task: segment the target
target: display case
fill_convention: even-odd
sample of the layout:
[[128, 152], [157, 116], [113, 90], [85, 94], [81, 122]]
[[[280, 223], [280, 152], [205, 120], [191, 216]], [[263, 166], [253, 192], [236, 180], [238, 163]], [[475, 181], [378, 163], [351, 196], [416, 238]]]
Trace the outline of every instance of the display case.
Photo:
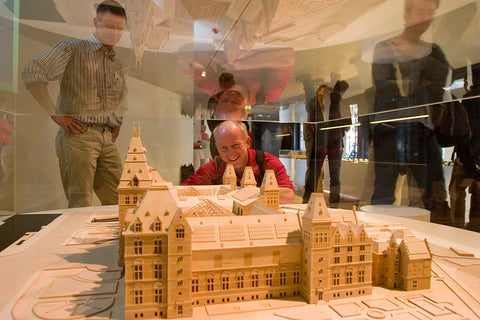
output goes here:
[[[448, 215], [452, 204], [457, 227], [469, 220], [469, 191], [464, 202], [465, 179], [454, 182], [455, 201], [449, 204], [450, 196], [448, 191], [453, 165], [453, 142], [440, 149], [432, 137], [441, 120], [439, 116], [451, 102], [468, 95], [475, 106], [475, 72], [478, 56], [475, 39], [478, 31], [477, 2], [469, 1], [420, 4], [389, 1], [352, 2], [306, 1], [297, 2], [271, 1], [238, 2], [220, 1], [209, 4], [195, 1], [123, 1], [128, 17], [125, 31], [115, 49], [126, 73], [128, 110], [125, 114], [117, 144], [123, 160], [133, 123], [140, 123], [152, 163], [166, 179], [179, 184], [181, 165], [193, 163], [196, 169], [211, 158], [199, 136], [202, 125], [214, 118], [217, 93], [222, 92], [218, 78], [223, 73], [231, 73], [248, 98], [244, 113], [238, 116], [249, 123], [253, 147], [280, 157], [292, 178], [299, 198], [303, 196], [304, 188], [329, 191], [331, 172], [342, 200], [362, 206], [372, 203], [406, 205], [437, 210], [436, 216]], [[2, 153], [2, 171], [1, 210], [14, 213], [66, 207], [66, 203], [59, 177], [54, 140], [58, 127], [27, 90], [21, 72], [27, 62], [42, 51], [66, 39], [87, 38], [94, 30], [95, 2], [49, 1], [45, 2], [11, 1], [2, 5], [2, 28], [6, 38], [2, 45]], [[340, 79], [347, 84], [337, 99], [329, 92], [323, 93], [324, 99], [314, 107], [315, 92], [323, 85], [337, 93], [335, 86]], [[51, 81], [48, 87], [53, 100], [59, 95], [59, 81]], [[311, 167], [315, 182], [306, 182], [305, 170]], [[304, 131], [315, 130], [314, 138]], [[211, 126], [206, 126], [206, 135], [210, 135]], [[319, 175], [324, 160], [326, 170]], [[474, 138], [476, 127], [470, 124]]]
[[[218, 120], [241, 120], [248, 125], [252, 148], [278, 157], [292, 180], [295, 190], [295, 204], [307, 203], [311, 192], [324, 192], [329, 207], [393, 213], [400, 208], [426, 214], [433, 223], [480, 232], [480, 129], [477, 118], [480, 92], [479, 1], [401, 0], [342, 1], [232, 0], [205, 1], [189, 0], [117, 0], [126, 10], [126, 26], [114, 48], [126, 82], [125, 101], [129, 108], [121, 114], [122, 124], [116, 144], [122, 161], [126, 158], [133, 128], [140, 128], [143, 146], [148, 150], [148, 162], [166, 180], [178, 186], [187, 176], [215, 157], [212, 132]], [[53, 112], [40, 106], [25, 84], [25, 67], [35, 56], [61, 42], [73, 39], [85, 39], [96, 32], [96, 9], [100, 1], [86, 0], [11, 0], [0, 3], [0, 28], [2, 33], [0, 80], [0, 216], [42, 211], [67, 209], [68, 205], [62, 182], [55, 142], [60, 127], [52, 119]], [[223, 113], [219, 108], [225, 93], [234, 87], [243, 100], [238, 113]], [[61, 75], [48, 77], [48, 90], [55, 103], [61, 93]], [[98, 206], [102, 203], [95, 196], [92, 206]], [[233, 79], [222, 79], [222, 75], [231, 75]]]

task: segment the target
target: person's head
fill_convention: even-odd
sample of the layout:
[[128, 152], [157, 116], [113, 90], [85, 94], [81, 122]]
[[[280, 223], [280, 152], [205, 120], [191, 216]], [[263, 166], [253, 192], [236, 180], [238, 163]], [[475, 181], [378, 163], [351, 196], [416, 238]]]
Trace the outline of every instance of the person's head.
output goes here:
[[323, 103], [323, 100], [324, 98], [329, 96], [331, 91], [330, 87], [327, 86], [329, 85], [324, 84], [320, 86], [319, 86], [316, 92], [317, 98], [318, 101]]
[[103, 44], [109, 46], [113, 46], [118, 43], [125, 30], [126, 18], [126, 13], [124, 8], [117, 2], [113, 0], [106, 0], [99, 4], [97, 8], [96, 15], [94, 19], [95, 31], [95, 37]]
[[246, 125], [241, 122], [233, 121], [224, 121], [216, 127], [213, 132], [217, 149], [222, 160], [227, 164], [232, 164], [238, 176], [242, 174], [248, 163], [248, 150], [251, 144], [251, 140], [247, 130]]
[[405, 27], [419, 35], [423, 34], [430, 26], [436, 10], [439, 6], [441, 0], [405, 0], [404, 11], [404, 15]]
[[222, 73], [219, 78], [219, 86], [222, 92], [223, 91], [227, 90], [236, 84], [235, 83], [234, 76], [230, 73]]
[[234, 85], [225, 91], [223, 91], [219, 99], [216, 109], [216, 118], [224, 120], [239, 120], [246, 119], [248, 113], [246, 107], [248, 101], [248, 97], [245, 91], [242, 87], [238, 85]]

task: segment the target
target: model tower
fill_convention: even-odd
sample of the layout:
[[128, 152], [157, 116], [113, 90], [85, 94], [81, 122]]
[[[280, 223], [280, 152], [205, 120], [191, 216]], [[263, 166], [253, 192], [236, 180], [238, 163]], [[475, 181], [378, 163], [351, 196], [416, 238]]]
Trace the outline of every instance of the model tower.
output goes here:
[[146, 149], [142, 146], [140, 127], [136, 128], [134, 124], [133, 129], [133, 134], [131, 139], [119, 184], [118, 189], [119, 223], [119, 257], [118, 262], [119, 266], [123, 266], [123, 260], [124, 254], [123, 250], [124, 246], [123, 230], [128, 226], [133, 216], [133, 211], [136, 207], [146, 192], [152, 185], [164, 183], [164, 182], [158, 171], [147, 165]]
[[332, 231], [332, 223], [323, 194], [319, 193], [312, 193], [305, 213], [303, 217], [303, 232], [304, 254], [304, 269], [305, 281], [302, 290], [302, 295], [308, 303], [316, 303], [319, 301], [329, 297], [324, 297], [325, 292], [328, 291], [330, 281], [329, 277], [330, 257], [330, 238]]
[[237, 185], [237, 177], [234, 168], [232, 164], [227, 164], [225, 170], [223, 177], [223, 184], [226, 185], [232, 185], [234, 189]]

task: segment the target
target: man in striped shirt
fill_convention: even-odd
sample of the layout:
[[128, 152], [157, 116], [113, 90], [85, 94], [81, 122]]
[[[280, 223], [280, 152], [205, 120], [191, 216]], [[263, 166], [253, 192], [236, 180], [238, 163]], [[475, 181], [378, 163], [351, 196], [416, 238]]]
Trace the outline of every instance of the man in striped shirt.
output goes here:
[[[122, 66], [113, 48], [119, 41], [125, 29], [126, 13], [123, 7], [114, 0], [106, 0], [99, 5], [94, 19], [95, 31], [88, 39], [76, 39], [64, 41], [42, 52], [26, 64], [22, 71], [26, 87], [41, 106], [50, 114], [53, 121], [60, 126], [56, 139], [56, 148], [64, 190], [70, 207], [91, 206], [94, 190], [103, 205], [117, 204], [117, 188], [122, 169], [120, 157], [114, 142], [118, 136], [123, 116], [126, 110], [126, 88]], [[47, 88], [49, 81], [60, 80], [60, 93], [55, 106]]]

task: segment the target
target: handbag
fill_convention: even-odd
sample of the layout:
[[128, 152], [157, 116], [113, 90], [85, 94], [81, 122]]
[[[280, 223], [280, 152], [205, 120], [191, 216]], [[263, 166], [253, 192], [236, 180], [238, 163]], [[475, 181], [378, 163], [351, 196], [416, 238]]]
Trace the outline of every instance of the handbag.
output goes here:
[[441, 147], [450, 147], [460, 143], [464, 143], [469, 141], [471, 136], [471, 131], [468, 119], [467, 111], [461, 102], [457, 100], [449, 101], [434, 105], [433, 116], [437, 141]]

